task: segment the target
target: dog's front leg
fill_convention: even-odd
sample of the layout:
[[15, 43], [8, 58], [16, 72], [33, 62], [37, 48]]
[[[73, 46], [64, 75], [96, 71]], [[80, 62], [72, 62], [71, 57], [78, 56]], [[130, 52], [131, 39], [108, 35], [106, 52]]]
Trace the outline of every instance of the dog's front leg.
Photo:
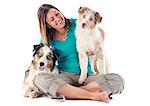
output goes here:
[[85, 52], [81, 52], [83, 53], [79, 53], [79, 61], [81, 72], [79, 80], [79, 83], [82, 84], [85, 80], [87, 77], [87, 70], [88, 62], [88, 58]]

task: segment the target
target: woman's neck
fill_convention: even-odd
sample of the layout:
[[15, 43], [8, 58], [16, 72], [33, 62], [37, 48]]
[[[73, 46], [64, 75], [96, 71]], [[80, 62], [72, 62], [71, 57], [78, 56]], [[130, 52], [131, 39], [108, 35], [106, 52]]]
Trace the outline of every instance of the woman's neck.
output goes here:
[[66, 28], [62, 28], [62, 29], [56, 31], [55, 38], [60, 41], [65, 41], [67, 38], [67, 29]]
[[58, 35], [64, 35], [66, 32], [66, 28], [63, 28], [56, 31], [57, 36]]

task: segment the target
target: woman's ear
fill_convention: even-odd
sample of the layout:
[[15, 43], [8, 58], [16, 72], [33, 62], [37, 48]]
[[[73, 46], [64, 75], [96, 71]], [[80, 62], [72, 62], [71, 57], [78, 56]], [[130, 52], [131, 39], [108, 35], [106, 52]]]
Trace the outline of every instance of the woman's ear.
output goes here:
[[50, 29], [51, 29], [51, 26], [49, 25], [45, 26]]

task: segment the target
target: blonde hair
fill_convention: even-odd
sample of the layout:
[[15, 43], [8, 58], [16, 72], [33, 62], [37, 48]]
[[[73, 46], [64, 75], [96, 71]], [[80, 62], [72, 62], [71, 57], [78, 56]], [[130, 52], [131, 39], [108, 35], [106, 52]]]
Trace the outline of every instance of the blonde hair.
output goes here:
[[[40, 31], [43, 41], [44, 44], [50, 44], [50, 41], [51, 39], [54, 35], [56, 30], [52, 28], [49, 28], [47, 22], [46, 21], [46, 17], [49, 10], [49, 9], [53, 8], [59, 11], [57, 8], [51, 5], [47, 4], [43, 4], [38, 10], [37, 16], [38, 16], [39, 25]], [[64, 23], [66, 23], [65, 26], [66, 28], [71, 25], [70, 21], [68, 21], [70, 20], [64, 17], [66, 22]]]

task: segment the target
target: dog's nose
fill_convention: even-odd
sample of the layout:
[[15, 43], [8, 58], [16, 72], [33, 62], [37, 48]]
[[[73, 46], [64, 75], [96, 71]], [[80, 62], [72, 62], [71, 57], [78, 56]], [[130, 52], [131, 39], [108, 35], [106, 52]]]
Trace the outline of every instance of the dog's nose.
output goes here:
[[44, 66], [44, 62], [40, 62], [40, 66]]
[[86, 23], [83, 23], [82, 26], [83, 29], [86, 25]]

